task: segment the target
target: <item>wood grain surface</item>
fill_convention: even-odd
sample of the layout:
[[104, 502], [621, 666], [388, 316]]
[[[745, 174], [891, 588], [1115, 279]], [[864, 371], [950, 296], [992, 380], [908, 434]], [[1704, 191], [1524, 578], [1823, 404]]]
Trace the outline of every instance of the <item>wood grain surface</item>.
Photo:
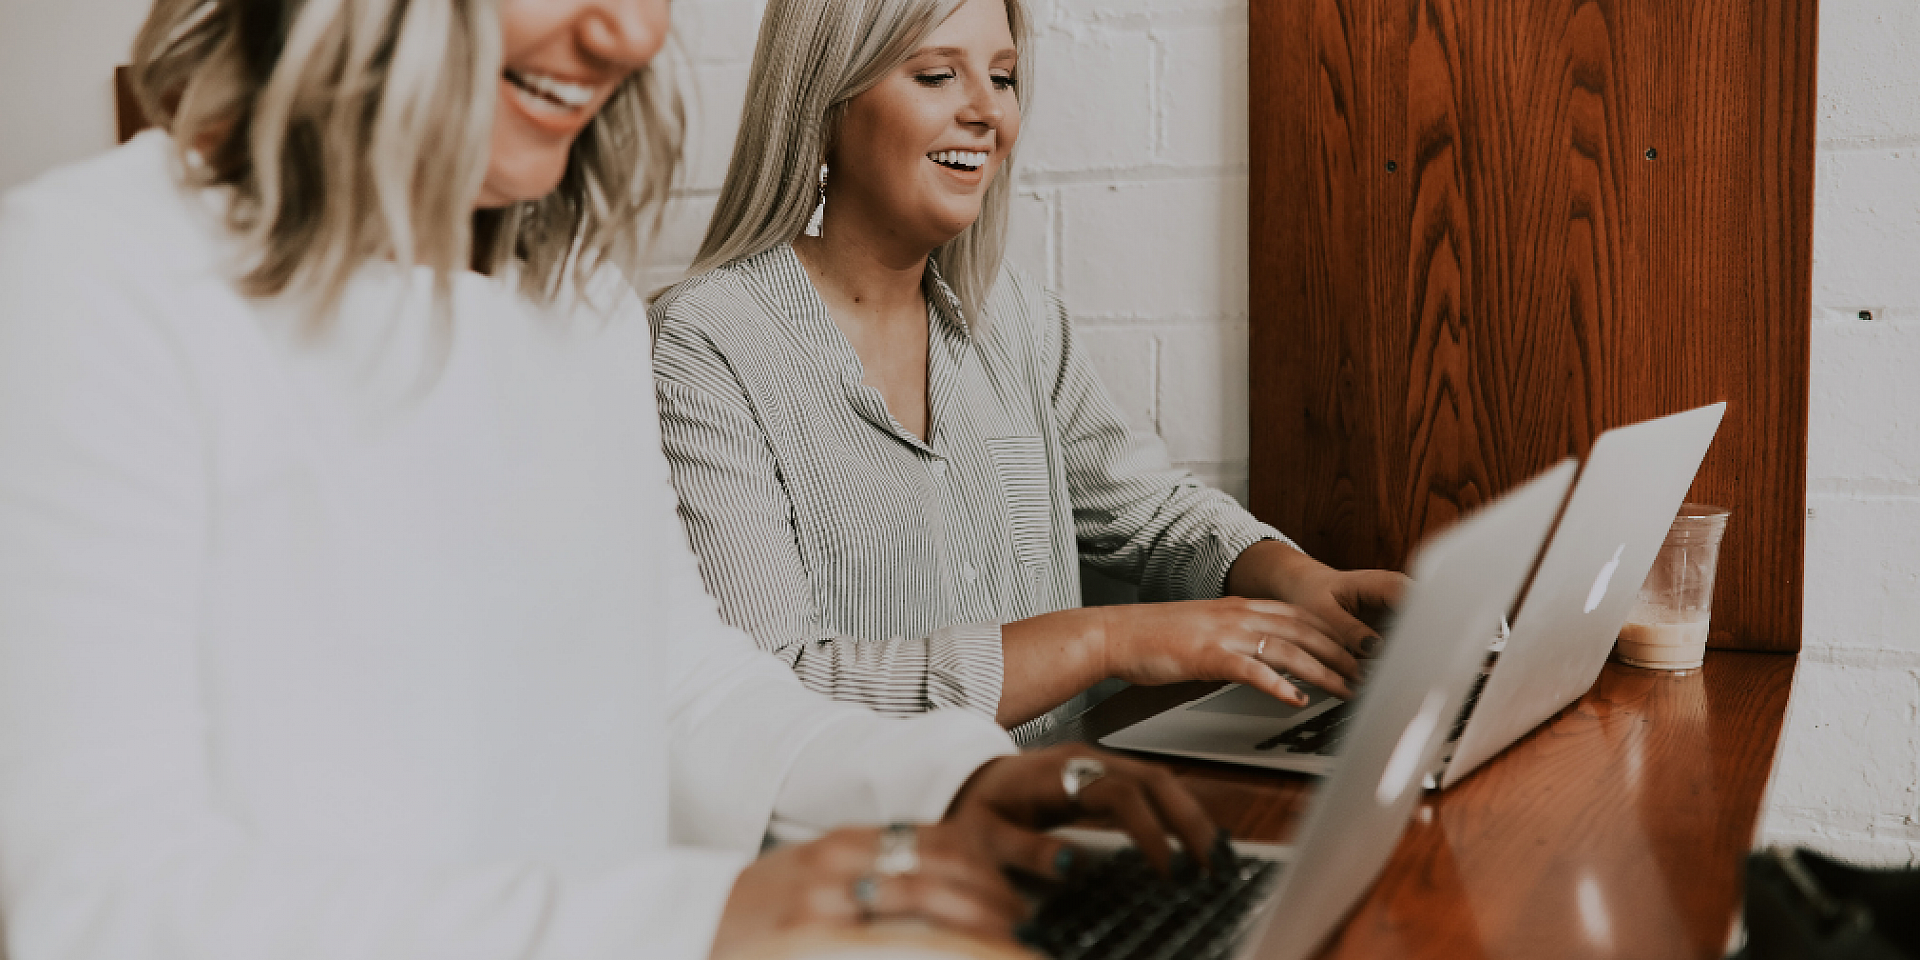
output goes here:
[[[1784, 715], [1796, 660], [1785, 655], [1715, 650], [1701, 669], [1677, 676], [1609, 663], [1592, 691], [1448, 792], [1429, 795], [1372, 892], [1322, 955], [1329, 958], [1717, 958], [1723, 955], [1740, 894], [1739, 870], [1754, 833]], [[1312, 778], [1227, 765], [1154, 758], [1176, 770], [1216, 818], [1246, 840], [1289, 841], [1310, 798]], [[1095, 709], [1086, 722], [1090, 740], [1214, 688], [1212, 684], [1123, 691]]]
[[1714, 610], [1714, 645], [1797, 651], [1801, 618], [1814, 127], [1815, 0], [1291, 0], [1251, 5], [1251, 493], [1254, 510], [1333, 565], [1400, 567], [1420, 537], [1562, 457], [1582, 455], [1603, 429], [1726, 399], [1728, 414], [1690, 497], [1732, 507]]
[[115, 68], [114, 77], [116, 124], [119, 143], [123, 144], [150, 125], [134, 91], [130, 66], [123, 65]]

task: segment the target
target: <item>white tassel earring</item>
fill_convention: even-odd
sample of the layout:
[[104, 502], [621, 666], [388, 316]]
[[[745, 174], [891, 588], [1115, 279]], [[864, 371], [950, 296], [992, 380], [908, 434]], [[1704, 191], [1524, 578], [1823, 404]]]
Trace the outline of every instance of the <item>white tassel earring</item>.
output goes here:
[[825, 194], [828, 177], [828, 166], [824, 163], [819, 167], [817, 199], [817, 204], [807, 225], [804, 232], [808, 236], [821, 236], [825, 205], [826, 199]]

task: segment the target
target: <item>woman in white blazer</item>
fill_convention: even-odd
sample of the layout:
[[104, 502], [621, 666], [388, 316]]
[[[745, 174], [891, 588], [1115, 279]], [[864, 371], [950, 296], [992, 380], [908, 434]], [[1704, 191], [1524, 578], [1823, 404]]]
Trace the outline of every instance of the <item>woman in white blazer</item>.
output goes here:
[[[645, 68], [666, 37], [666, 0], [159, 0], [135, 45], [135, 71], [145, 106], [164, 128], [15, 190], [0, 203], [0, 904], [11, 958], [706, 957], [787, 929], [904, 916], [1002, 938], [1022, 911], [998, 870], [1058, 871], [1062, 847], [1022, 828], [1078, 808], [1117, 810], [1162, 857], [1168, 828], [1203, 850], [1212, 829], [1190, 797], [1138, 765], [1106, 757], [1104, 779], [1063, 780], [1069, 750], [1017, 758], [991, 720], [959, 710], [894, 721], [805, 691], [786, 668], [718, 619], [677, 522], [653, 409], [646, 326], [623, 279], [679, 153], [674, 103]], [[753, 859], [767, 834], [826, 837]], [[925, 828], [839, 829], [893, 821], [945, 821]]]

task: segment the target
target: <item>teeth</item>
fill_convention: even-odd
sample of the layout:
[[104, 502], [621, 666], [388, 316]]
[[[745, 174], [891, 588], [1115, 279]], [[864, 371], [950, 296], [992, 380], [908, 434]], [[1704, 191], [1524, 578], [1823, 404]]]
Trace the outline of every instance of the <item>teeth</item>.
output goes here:
[[505, 72], [509, 79], [523, 89], [569, 109], [579, 109], [591, 103], [596, 91], [594, 87], [565, 81], [546, 75], [509, 70]]
[[970, 171], [979, 169], [987, 162], [988, 152], [975, 151], [945, 150], [928, 154], [929, 158], [935, 162], [947, 166]]

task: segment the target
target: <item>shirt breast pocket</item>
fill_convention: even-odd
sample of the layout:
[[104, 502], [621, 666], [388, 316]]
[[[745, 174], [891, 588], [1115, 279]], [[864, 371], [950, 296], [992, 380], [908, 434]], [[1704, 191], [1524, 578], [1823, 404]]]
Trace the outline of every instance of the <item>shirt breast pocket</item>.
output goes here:
[[1014, 553], [1017, 559], [1026, 564], [1045, 564], [1051, 556], [1053, 510], [1048, 459], [1043, 441], [1036, 437], [1005, 437], [985, 440], [1003, 495]]

